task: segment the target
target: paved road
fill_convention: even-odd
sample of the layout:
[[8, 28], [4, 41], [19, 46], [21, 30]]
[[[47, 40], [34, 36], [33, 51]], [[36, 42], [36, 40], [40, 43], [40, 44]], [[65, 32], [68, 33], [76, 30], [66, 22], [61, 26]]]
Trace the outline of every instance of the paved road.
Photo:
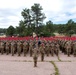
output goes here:
[[39, 66], [35, 68], [34, 65], [33, 61], [33, 57], [30, 57], [28, 54], [25, 58], [23, 55], [19, 56], [16, 55], [14, 56], [3, 54], [5, 55], [0, 55], [0, 75], [48, 75], [52, 74], [53, 75], [55, 73], [54, 66], [48, 61], [53, 60], [57, 60], [58, 61], [57, 57], [56, 56], [54, 57], [46, 57], [45, 55], [45, 60], [44, 61], [46, 62], [40, 62], [41, 58], [40, 60], [40, 56], [39, 55], [38, 61], [39, 61], [37, 65]]
[[76, 75], [76, 57], [73, 57], [72, 55], [69, 57], [66, 56], [68, 55], [65, 55], [61, 53], [60, 52], [59, 58], [63, 61], [59, 61], [57, 57], [57, 56], [52, 57], [52, 56], [47, 57], [45, 56], [44, 62], [41, 62], [40, 55], [38, 59], [38, 65], [37, 63], [38, 67], [36, 68], [33, 67], [34, 63], [33, 62], [33, 58], [28, 55], [25, 57], [22, 55], [19, 57], [17, 55], [13, 56], [4, 54], [5, 55], [1, 55], [0, 53], [0, 75], [54, 75], [55, 71], [55, 69], [53, 65], [54, 64], [52, 64], [48, 61], [54, 61], [54, 62], [58, 68], [59, 70], [60, 75]]
[[[0, 61], [33, 61], [33, 57], [30, 57], [28, 54], [25, 58], [23, 55], [23, 53], [21, 56], [17, 56], [17, 54], [14, 55], [16, 56], [11, 56], [11, 54], [8, 55], [4, 54], [2, 55], [0, 55]], [[58, 60], [57, 56], [52, 57], [51, 54], [49, 57], [45, 56], [44, 59], [44, 61], [58, 61]], [[41, 61], [41, 57], [39, 55], [38, 60], [39, 61]]]
[[76, 62], [55, 62], [59, 70], [60, 75], [76, 75]]
[[33, 62], [18, 62], [4, 61], [0, 61], [0, 75], [49, 75], [54, 73], [54, 69], [53, 65], [48, 62], [38, 62], [38, 67], [34, 68], [36, 67], [33, 67]]
[[67, 55], [66, 55], [62, 53], [60, 53], [59, 58], [63, 61], [72, 61], [76, 62], [76, 57], [75, 57], [72, 55], [71, 54], [69, 58]]

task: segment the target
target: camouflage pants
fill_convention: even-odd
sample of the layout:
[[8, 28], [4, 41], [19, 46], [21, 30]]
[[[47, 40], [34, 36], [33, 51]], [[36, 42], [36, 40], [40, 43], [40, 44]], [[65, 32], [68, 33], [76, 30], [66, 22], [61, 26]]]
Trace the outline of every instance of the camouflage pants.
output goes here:
[[51, 55], [54, 56], [54, 49], [51, 49]]
[[9, 48], [6, 48], [6, 53], [8, 56], [9, 52]]
[[35, 56], [33, 57], [34, 61], [34, 67], [37, 67], [37, 61], [38, 57]]
[[73, 55], [76, 56], [76, 49], [73, 50]]
[[48, 46], [46, 49], [46, 54], [48, 57], [50, 52]]
[[41, 53], [41, 61], [44, 61], [44, 53]]
[[32, 48], [29, 48], [30, 54], [30, 58], [32, 56], [33, 52], [32, 53]]
[[1, 52], [2, 55], [4, 52], [4, 48], [0, 48]]
[[24, 56], [26, 56], [27, 50], [28, 49], [24, 48], [23, 49]]
[[21, 54], [21, 49], [19, 47], [17, 51], [18, 51], [18, 56], [22, 55]]
[[71, 48], [67, 48], [67, 55], [70, 56], [71, 50]]
[[56, 49], [55, 52], [58, 57], [59, 54], [59, 49]]
[[14, 56], [15, 49], [13, 48], [12, 47], [11, 52], [12, 56]]

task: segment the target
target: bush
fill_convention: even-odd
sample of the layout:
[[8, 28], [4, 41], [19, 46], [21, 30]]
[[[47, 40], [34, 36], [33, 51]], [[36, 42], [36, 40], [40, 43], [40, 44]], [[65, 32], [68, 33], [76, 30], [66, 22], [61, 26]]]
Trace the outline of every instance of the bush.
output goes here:
[[40, 36], [48, 37], [52, 36], [56, 36], [52, 33], [48, 32], [42, 32], [41, 31]]

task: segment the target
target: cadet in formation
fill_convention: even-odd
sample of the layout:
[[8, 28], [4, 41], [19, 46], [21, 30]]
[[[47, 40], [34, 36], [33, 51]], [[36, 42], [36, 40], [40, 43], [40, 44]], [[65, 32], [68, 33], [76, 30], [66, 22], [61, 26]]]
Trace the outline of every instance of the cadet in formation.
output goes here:
[[44, 60], [45, 48], [43, 41], [40, 45], [40, 48], [39, 48], [41, 55], [41, 61], [45, 61]]
[[17, 43], [17, 48], [18, 56], [22, 55], [21, 54], [21, 46], [22, 44], [19, 40]]
[[15, 42], [13, 40], [11, 43], [11, 52], [12, 56], [14, 56], [15, 50]]
[[28, 45], [27, 41], [24, 41], [23, 46], [23, 50], [24, 56], [26, 56], [28, 49]]

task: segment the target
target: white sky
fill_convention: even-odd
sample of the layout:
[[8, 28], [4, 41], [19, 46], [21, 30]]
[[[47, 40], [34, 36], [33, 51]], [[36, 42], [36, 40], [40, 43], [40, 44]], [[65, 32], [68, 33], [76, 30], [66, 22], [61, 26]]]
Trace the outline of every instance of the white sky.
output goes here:
[[32, 5], [34, 5], [34, 3], [39, 3], [42, 7], [43, 8], [43, 12], [44, 12], [46, 17], [47, 17], [44, 22], [51, 20], [52, 22], [57, 24], [60, 23], [65, 23], [70, 19], [74, 19], [72, 20], [76, 21], [76, 0], [0, 0], [0, 28], [7, 28], [11, 25], [15, 26], [13, 27], [18, 26], [19, 21], [22, 19], [21, 13], [22, 9], [27, 8], [31, 8]]

